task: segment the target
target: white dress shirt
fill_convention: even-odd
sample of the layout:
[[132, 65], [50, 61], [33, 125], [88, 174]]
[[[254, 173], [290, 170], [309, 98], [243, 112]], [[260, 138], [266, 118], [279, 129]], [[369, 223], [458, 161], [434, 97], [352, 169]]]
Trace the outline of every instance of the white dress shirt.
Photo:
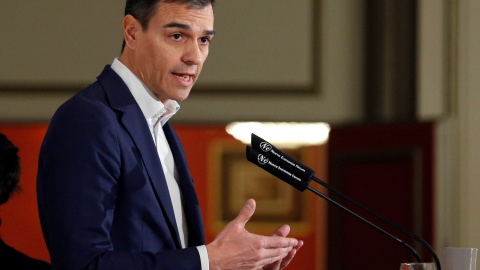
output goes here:
[[[120, 76], [127, 86], [140, 108], [147, 122], [160, 159], [165, 176], [173, 208], [180, 239], [182, 248], [185, 248], [188, 241], [188, 231], [187, 224], [183, 208], [183, 196], [178, 184], [178, 176], [172, 153], [162, 127], [180, 108], [179, 104], [173, 100], [168, 100], [165, 104], [160, 101], [134, 73], [116, 58], [110, 67]], [[206, 246], [197, 246], [201, 261], [202, 270], [209, 270], [209, 261]]]

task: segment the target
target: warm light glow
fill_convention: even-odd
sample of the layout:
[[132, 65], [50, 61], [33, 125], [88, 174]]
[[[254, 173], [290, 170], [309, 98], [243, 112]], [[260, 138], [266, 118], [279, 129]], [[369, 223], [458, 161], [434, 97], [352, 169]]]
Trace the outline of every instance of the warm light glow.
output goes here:
[[227, 125], [226, 131], [237, 139], [246, 144], [250, 144], [251, 138], [251, 133], [255, 133], [255, 134], [278, 147], [287, 148], [294, 148], [302, 146], [317, 145], [325, 143], [328, 139], [328, 135], [331, 127], [325, 123], [299, 123], [293, 122], [289, 123], [255, 122], [234, 122]]

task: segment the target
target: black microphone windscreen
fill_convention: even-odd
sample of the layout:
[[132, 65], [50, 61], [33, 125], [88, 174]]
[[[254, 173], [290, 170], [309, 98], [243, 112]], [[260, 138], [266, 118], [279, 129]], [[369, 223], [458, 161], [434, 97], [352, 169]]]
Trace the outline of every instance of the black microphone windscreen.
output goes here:
[[247, 159], [251, 162], [263, 169], [267, 171], [277, 177], [301, 191], [303, 191], [307, 188], [309, 183], [312, 179], [305, 178], [301, 178], [301, 176], [292, 171], [290, 168], [286, 168], [274, 163], [267, 157], [261, 153], [257, 152], [256, 150], [249, 146], [247, 146], [246, 151]]
[[251, 142], [252, 148], [259, 152], [263, 154], [271, 160], [281, 164], [285, 168], [287, 168], [297, 175], [303, 180], [307, 180], [310, 182], [315, 173], [315, 171], [294, 159], [277, 148], [265, 140], [256, 135], [252, 133], [251, 138]]

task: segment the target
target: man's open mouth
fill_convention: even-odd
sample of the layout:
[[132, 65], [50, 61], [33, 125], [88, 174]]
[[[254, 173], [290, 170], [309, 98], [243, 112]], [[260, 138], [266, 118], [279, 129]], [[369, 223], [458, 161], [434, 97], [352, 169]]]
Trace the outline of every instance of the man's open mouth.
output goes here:
[[179, 79], [180, 79], [186, 82], [187, 82], [188, 80], [189, 82], [192, 77], [191, 75], [185, 74], [172, 73], [173, 75]]

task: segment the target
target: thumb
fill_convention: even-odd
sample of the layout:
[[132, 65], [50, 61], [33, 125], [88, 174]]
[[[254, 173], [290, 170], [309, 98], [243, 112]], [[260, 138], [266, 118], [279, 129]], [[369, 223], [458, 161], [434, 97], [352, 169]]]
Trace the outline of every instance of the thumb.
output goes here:
[[249, 220], [252, 216], [255, 210], [256, 204], [254, 199], [249, 199], [244, 206], [243, 206], [235, 220], [236, 224], [237, 223], [243, 227], [245, 227], [245, 225]]

